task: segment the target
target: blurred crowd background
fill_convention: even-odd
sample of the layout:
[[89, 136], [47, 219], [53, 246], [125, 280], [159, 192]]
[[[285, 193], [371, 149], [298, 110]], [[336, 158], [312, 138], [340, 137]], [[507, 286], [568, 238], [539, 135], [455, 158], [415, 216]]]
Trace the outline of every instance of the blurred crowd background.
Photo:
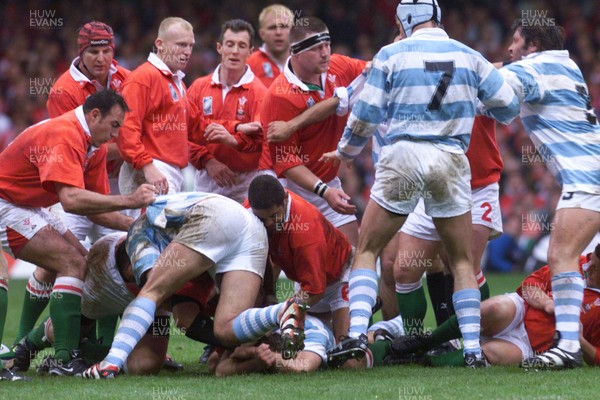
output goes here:
[[[396, 31], [394, 17], [397, 0], [284, 0], [280, 1], [200, 0], [157, 1], [143, 0], [99, 1], [95, 0], [68, 1], [29, 0], [18, 2], [3, 2], [0, 11], [0, 151], [27, 126], [47, 118], [45, 105], [48, 94], [56, 78], [68, 68], [76, 53], [77, 29], [85, 22], [98, 19], [112, 26], [116, 36], [116, 58], [120, 65], [132, 70], [144, 62], [152, 48], [160, 21], [167, 16], [180, 16], [192, 22], [196, 37], [195, 49], [185, 72], [188, 86], [197, 78], [211, 72], [219, 62], [215, 46], [222, 22], [232, 18], [242, 18], [252, 23], [258, 30], [258, 14], [264, 6], [277, 2], [287, 5], [297, 17], [315, 15], [324, 20], [330, 29], [333, 52], [368, 60], [384, 45], [391, 41]], [[507, 50], [512, 34], [510, 27], [515, 19], [532, 14], [550, 19], [566, 29], [566, 48], [582, 70], [587, 82], [596, 114], [600, 116], [600, 12], [600, 0], [439, 0], [442, 8], [442, 23], [450, 36], [479, 51], [490, 61], [508, 60]], [[548, 170], [548, 160], [536, 152], [518, 120], [507, 126], [498, 126], [497, 137], [505, 166], [501, 182], [501, 202], [505, 234], [488, 245], [488, 269], [507, 271], [523, 268], [529, 269], [540, 260], [535, 257], [534, 246], [552, 230], [552, 214], [561, 190]], [[374, 171], [369, 150], [365, 150], [352, 170], [342, 169], [341, 174], [347, 191], [362, 212], [367, 202]], [[258, 36], [254, 46], [261, 45]]]

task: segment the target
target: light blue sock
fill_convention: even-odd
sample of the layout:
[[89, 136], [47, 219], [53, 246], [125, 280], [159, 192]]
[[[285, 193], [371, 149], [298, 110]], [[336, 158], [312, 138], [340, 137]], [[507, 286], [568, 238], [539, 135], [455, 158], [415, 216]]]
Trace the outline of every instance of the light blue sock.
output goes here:
[[135, 346], [146, 333], [153, 321], [156, 308], [156, 304], [153, 301], [143, 297], [136, 297], [125, 310], [122, 318], [120, 322], [110, 350], [104, 362], [115, 365], [121, 369], [129, 355]]
[[370, 318], [372, 314], [372, 309], [376, 301], [378, 286], [378, 279], [376, 271], [370, 269], [363, 268], [352, 270], [349, 277], [349, 310], [350, 322], [349, 337], [357, 338], [362, 334], [366, 334]]
[[576, 352], [580, 350], [579, 331], [580, 315], [584, 289], [582, 276], [577, 272], [564, 272], [553, 276], [551, 281], [554, 300], [554, 304], [556, 323], [556, 329], [560, 334], [560, 338], [557, 346], [560, 348], [569, 352]]
[[473, 353], [477, 356], [481, 356], [480, 339], [480, 302], [481, 295], [479, 289], [464, 289], [458, 291], [453, 294], [452, 298], [461, 333], [463, 338], [463, 346], [464, 344], [463, 354], [469, 353]]
[[281, 303], [263, 308], [255, 308], [244, 311], [233, 320], [233, 330], [236, 337], [241, 343], [252, 341], [257, 339], [264, 335], [264, 334], [277, 327], [278, 323], [278, 316], [285, 303]]

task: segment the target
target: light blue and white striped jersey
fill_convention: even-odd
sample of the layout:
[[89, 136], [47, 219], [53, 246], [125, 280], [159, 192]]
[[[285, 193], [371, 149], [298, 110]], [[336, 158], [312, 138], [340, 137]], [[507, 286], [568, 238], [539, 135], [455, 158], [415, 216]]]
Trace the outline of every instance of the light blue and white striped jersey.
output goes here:
[[324, 363], [327, 361], [327, 356], [326, 351], [335, 346], [335, 339], [332, 332], [322, 321], [315, 317], [307, 314], [305, 321], [305, 338], [304, 342], [305, 346], [304, 351], [309, 351], [313, 352], [321, 357]]
[[[375, 165], [378, 161], [380, 153], [382, 147], [391, 143], [386, 135], [388, 127], [387, 120], [381, 122], [373, 135], [372, 148], [372, 155], [373, 165]], [[347, 88], [349, 109], [353, 109], [354, 106], [359, 99], [360, 95], [363, 91], [366, 80], [366, 73], [364, 72], [356, 78]]]
[[182, 192], [180, 193], [158, 196], [154, 202], [147, 207], [143, 223], [135, 223], [129, 231], [126, 246], [127, 252], [133, 263], [133, 269], [136, 282], [140, 286], [140, 279], [144, 272], [152, 268], [159, 257], [177, 234], [179, 229], [186, 220], [186, 215], [192, 206], [200, 201], [210, 197], [221, 197], [225, 203], [234, 202], [238, 207], [239, 204], [230, 199], [213, 193], [193, 192]]
[[476, 108], [476, 99], [480, 99], [494, 119], [506, 124], [517, 116], [519, 109], [518, 99], [496, 69], [476, 51], [452, 39], [440, 28], [418, 29], [411, 37], [383, 47], [375, 57], [359, 100], [353, 109], [342, 138], [338, 146], [338, 151], [343, 158], [352, 158], [358, 155], [379, 124], [384, 120], [388, 121], [387, 137], [391, 143], [401, 140], [427, 140], [443, 150], [455, 153], [465, 153], [468, 147]]
[[530, 136], [539, 153], [547, 159], [549, 168], [556, 176], [565, 192], [580, 191], [600, 195], [600, 127], [597, 122], [591, 104], [587, 86], [578, 67], [569, 57], [568, 51], [553, 50], [529, 54], [521, 60], [508, 65], [500, 70], [507, 82], [513, 89], [521, 101], [521, 117], [524, 128]]

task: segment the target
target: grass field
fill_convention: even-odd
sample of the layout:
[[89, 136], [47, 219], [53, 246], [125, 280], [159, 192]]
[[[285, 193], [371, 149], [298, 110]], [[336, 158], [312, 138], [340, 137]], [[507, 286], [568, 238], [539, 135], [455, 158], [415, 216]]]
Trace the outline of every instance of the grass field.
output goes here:
[[[31, 368], [27, 375], [33, 379], [29, 382], [0, 382], [0, 399], [63, 399], [68, 400], [101, 399], [186, 400], [205, 399], [225, 399], [229, 400], [252, 399], [383, 399], [429, 400], [482, 398], [487, 399], [578, 399], [593, 398], [593, 392], [598, 392], [598, 369], [587, 367], [573, 371], [527, 373], [516, 367], [494, 367], [481, 370], [469, 370], [461, 368], [428, 368], [413, 366], [382, 367], [361, 371], [328, 371], [298, 375], [250, 375], [218, 379], [207, 374], [206, 368], [197, 363], [204, 346], [190, 340], [180, 334], [172, 336], [169, 350], [173, 357], [185, 365], [184, 371], [176, 374], [167, 372], [151, 377], [131, 377], [123, 376], [113, 381], [85, 381], [77, 378], [39, 377]], [[3, 343], [9, 345], [15, 336], [24, 288], [26, 281], [10, 281], [9, 311]], [[514, 290], [523, 277], [519, 275], [490, 275], [488, 277], [493, 295]], [[434, 326], [433, 314], [428, 312], [426, 322], [427, 326]]]

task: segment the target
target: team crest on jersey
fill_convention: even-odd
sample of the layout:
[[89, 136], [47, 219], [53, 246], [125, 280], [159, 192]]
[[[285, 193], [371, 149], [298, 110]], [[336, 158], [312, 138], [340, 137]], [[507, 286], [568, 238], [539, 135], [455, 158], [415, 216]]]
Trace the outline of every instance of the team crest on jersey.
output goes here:
[[179, 97], [176, 90], [175, 89], [171, 83], [169, 83], [168, 85], [172, 96], [173, 101], [177, 102], [179, 101]]
[[331, 83], [335, 84], [336, 80], [336, 75], [329, 74], [328, 73], [327, 78]]
[[244, 105], [246, 104], [247, 100], [248, 99], [244, 96], [243, 96], [238, 99], [238, 105], [236, 114], [236, 118], [239, 119], [243, 119], [244, 115], [245, 115], [244, 110]]
[[314, 99], [312, 97], [308, 97], [310, 98], [307, 101], [307, 107], [312, 107], [315, 103]]
[[213, 111], [212, 106], [212, 96], [206, 96], [208, 97], [203, 97], [203, 114], [206, 115], [212, 115]]
[[117, 89], [121, 86], [122, 82], [122, 81], [118, 79], [115, 79], [111, 81], [111, 87], [115, 89]]
[[271, 64], [268, 62], [262, 63], [263, 71], [266, 77], [271, 78], [273, 77], [273, 72]]

